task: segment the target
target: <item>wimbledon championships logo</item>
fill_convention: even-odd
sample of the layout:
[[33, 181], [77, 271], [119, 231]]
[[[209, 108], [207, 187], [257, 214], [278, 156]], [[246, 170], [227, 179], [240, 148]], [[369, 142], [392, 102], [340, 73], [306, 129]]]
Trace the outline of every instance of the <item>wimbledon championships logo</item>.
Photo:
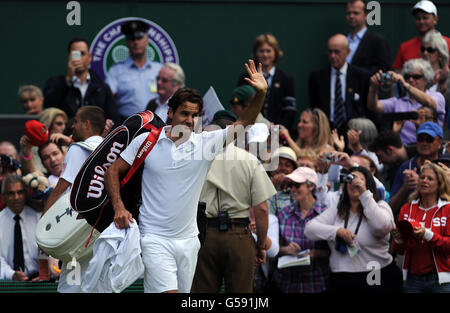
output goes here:
[[131, 20], [142, 20], [151, 26], [147, 33], [149, 39], [149, 43], [147, 49], [147, 57], [152, 61], [163, 63], [168, 62], [179, 63], [178, 54], [175, 45], [169, 35], [157, 24], [146, 19], [134, 17], [128, 17], [114, 21], [106, 26], [97, 34], [92, 43], [90, 51], [93, 56], [91, 63], [91, 68], [104, 79], [110, 67], [116, 63], [127, 59], [129, 55], [128, 49], [126, 46], [125, 37], [121, 32], [121, 25]]

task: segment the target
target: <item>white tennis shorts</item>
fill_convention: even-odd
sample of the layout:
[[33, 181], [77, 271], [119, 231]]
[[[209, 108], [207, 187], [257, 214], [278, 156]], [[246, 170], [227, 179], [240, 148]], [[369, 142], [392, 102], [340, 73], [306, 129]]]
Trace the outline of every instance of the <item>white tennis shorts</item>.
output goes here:
[[178, 290], [179, 293], [190, 293], [192, 283], [196, 268], [198, 252], [200, 248], [200, 243], [198, 237], [194, 237], [186, 239], [177, 239], [161, 237], [153, 234], [146, 234], [141, 237], [141, 243], [142, 257], [145, 268], [144, 279], [144, 292], [149, 293], [159, 293], [172, 290]]

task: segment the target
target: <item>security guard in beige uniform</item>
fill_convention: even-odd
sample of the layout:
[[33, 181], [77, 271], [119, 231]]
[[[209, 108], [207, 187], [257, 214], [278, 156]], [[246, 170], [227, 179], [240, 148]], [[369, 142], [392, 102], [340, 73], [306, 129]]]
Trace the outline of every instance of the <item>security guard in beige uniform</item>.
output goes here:
[[[211, 166], [199, 200], [206, 203], [207, 225], [206, 240], [199, 252], [196, 271], [192, 287], [192, 292], [203, 292], [214, 293], [220, 291], [224, 279], [225, 281], [225, 293], [251, 293], [253, 289], [253, 275], [256, 262], [265, 262], [265, 243], [267, 239], [268, 217], [268, 207], [266, 201], [274, 195], [276, 191], [262, 164], [250, 153], [237, 147], [233, 144], [229, 144], [221, 154], [217, 155]], [[215, 115], [212, 123], [224, 128], [227, 124], [231, 124], [236, 118], [233, 113], [226, 111], [219, 111]], [[256, 229], [258, 241], [256, 245], [249, 229], [249, 210], [253, 206], [256, 219]]]

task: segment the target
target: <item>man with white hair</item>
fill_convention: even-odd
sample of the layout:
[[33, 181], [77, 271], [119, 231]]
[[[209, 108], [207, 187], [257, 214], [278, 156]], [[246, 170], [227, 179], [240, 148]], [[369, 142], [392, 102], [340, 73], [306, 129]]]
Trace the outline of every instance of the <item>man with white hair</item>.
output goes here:
[[[438, 124], [442, 128], [445, 114], [445, 100], [442, 94], [438, 92], [427, 90], [430, 86], [434, 84], [434, 72], [429, 62], [422, 59], [413, 59], [404, 64], [401, 74], [391, 71], [387, 72], [392, 75], [392, 82], [387, 84], [396, 83], [402, 85], [407, 92], [406, 96], [399, 98], [393, 97], [388, 99], [378, 100], [378, 90], [382, 83], [381, 76], [382, 72], [375, 73], [370, 80], [370, 87], [367, 102], [368, 109], [380, 114], [384, 113], [405, 112], [416, 110], [423, 106], [428, 106], [434, 108], [438, 113]], [[400, 134], [403, 146], [416, 141], [416, 128], [413, 122], [409, 121], [405, 121], [401, 129]]]
[[168, 101], [177, 90], [185, 86], [185, 75], [183, 69], [178, 64], [167, 62], [163, 66], [160, 70], [156, 78], [157, 82], [157, 89], [158, 97], [154, 98], [148, 104], [146, 109], [150, 110], [156, 114], [166, 123], [168, 122]]
[[[428, 31], [434, 30], [438, 21], [438, 15], [436, 6], [430, 1], [419, 1], [413, 6], [412, 14], [414, 17], [414, 24], [419, 36], [402, 43], [400, 46], [393, 64], [393, 68], [399, 71], [401, 70], [405, 62], [411, 59], [420, 58], [420, 52], [423, 38]], [[443, 36], [447, 43], [450, 48], [450, 38]]]

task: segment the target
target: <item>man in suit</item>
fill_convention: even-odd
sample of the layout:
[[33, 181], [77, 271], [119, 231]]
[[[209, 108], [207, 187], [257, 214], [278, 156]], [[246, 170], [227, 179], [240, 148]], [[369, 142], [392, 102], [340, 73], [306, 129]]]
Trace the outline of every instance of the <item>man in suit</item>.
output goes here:
[[313, 108], [319, 108], [329, 117], [331, 129], [336, 128], [341, 135], [346, 134], [346, 124], [348, 120], [358, 117], [368, 117], [366, 111], [366, 103], [369, 85], [370, 73], [364, 69], [348, 64], [346, 58], [350, 52], [348, 40], [346, 36], [342, 34], [336, 34], [329, 39], [328, 44], [328, 58], [331, 65], [311, 72], [309, 78], [309, 88], [310, 106]]
[[346, 22], [351, 32], [347, 35], [347, 39], [349, 40], [350, 52], [347, 58], [347, 63], [366, 69], [372, 74], [376, 72], [380, 69], [384, 71], [390, 69], [391, 60], [389, 46], [386, 38], [378, 34], [367, 29], [366, 24], [367, 13], [365, 0], [350, 0], [347, 2], [346, 17]]
[[[82, 38], [73, 38], [68, 45], [68, 57], [66, 74], [49, 78], [45, 83], [44, 92], [44, 108], [55, 107], [63, 110], [68, 116], [71, 124], [79, 108], [89, 105], [101, 107], [105, 112], [106, 117], [116, 123], [121, 123], [119, 114], [110, 89], [94, 71], [89, 69], [89, 65], [92, 59], [92, 53], [90, 52], [87, 40]], [[71, 129], [69, 124], [68, 129]]]
[[163, 66], [160, 70], [157, 77], [157, 89], [158, 97], [151, 100], [148, 104], [146, 109], [150, 110], [156, 114], [166, 123], [168, 123], [168, 101], [177, 90], [185, 86], [185, 75], [183, 70], [178, 64], [167, 62]]

